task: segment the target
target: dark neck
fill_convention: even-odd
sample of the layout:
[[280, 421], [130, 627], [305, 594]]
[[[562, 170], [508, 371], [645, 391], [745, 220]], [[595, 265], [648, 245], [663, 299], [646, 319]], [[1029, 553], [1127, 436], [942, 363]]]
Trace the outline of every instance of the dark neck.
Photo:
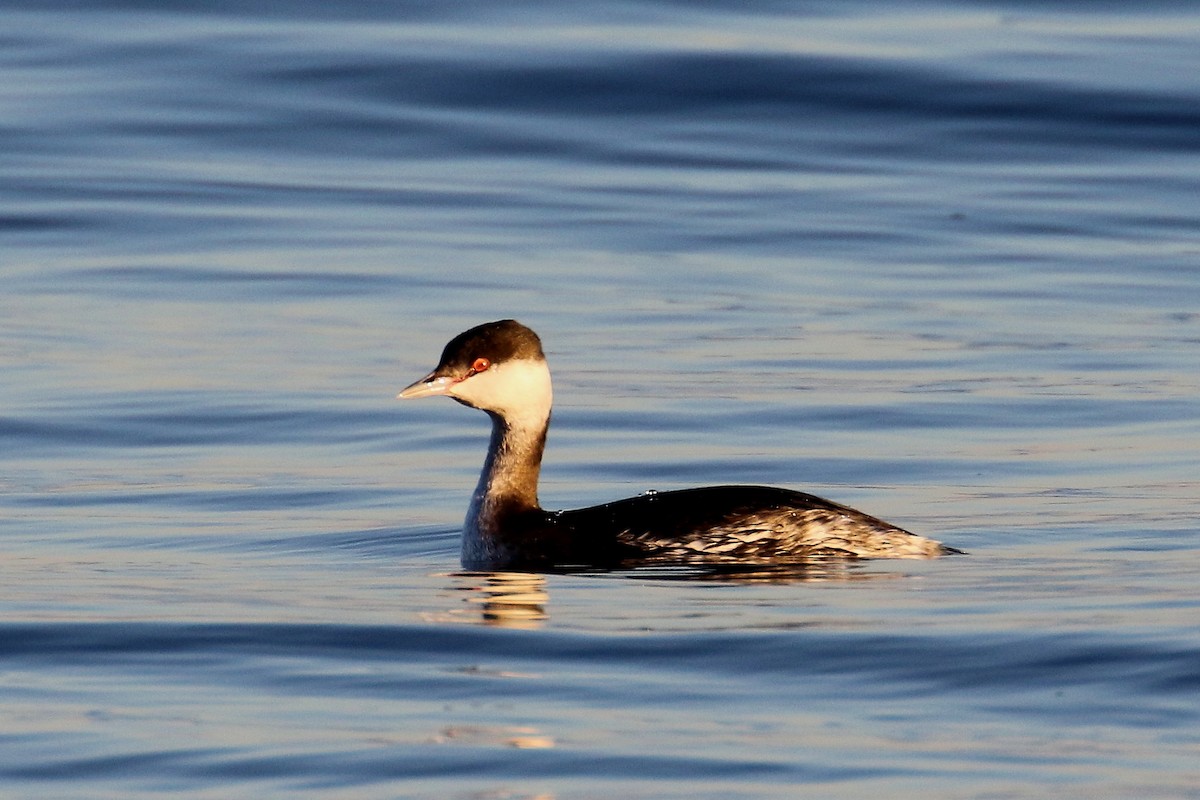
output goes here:
[[488, 453], [475, 496], [495, 500], [524, 509], [539, 508], [537, 490], [549, 421], [531, 427], [518, 427], [496, 415], [491, 415], [493, 427]]
[[515, 425], [495, 414], [491, 414], [493, 426], [487, 457], [467, 514], [463, 539], [464, 557], [491, 557], [490, 551], [499, 545], [494, 538], [504, 530], [506, 518], [512, 515], [540, 509], [537, 494], [538, 483], [549, 421], [523, 426]]

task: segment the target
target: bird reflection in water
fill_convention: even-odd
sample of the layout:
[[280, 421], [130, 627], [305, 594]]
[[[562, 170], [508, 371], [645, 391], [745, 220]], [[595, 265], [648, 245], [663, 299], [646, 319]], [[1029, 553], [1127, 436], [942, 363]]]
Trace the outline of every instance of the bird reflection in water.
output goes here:
[[[641, 562], [634, 568], [615, 570], [564, 570], [557, 574], [585, 575], [597, 579], [636, 579], [646, 581], [719, 583], [735, 585], [778, 585], [820, 582], [848, 582], [904, 578], [904, 573], [879, 568], [878, 562], [832, 557], [788, 564], [683, 566], [673, 563], [656, 564]], [[448, 589], [459, 594], [466, 607], [443, 613], [425, 615], [429, 621], [444, 622], [453, 621], [516, 629], [538, 629], [549, 619], [547, 573], [473, 571], [445, 574], [452, 581]]]
[[446, 727], [434, 738], [434, 742], [440, 744], [460, 743], [476, 746], [487, 745], [509, 747], [517, 749], [551, 749], [556, 746], [553, 738], [545, 735], [535, 728], [523, 726], [487, 726], [456, 725]]
[[465, 572], [450, 574], [456, 590], [466, 593], [464, 599], [470, 606], [469, 616], [474, 618], [477, 610], [483, 625], [517, 629], [537, 629], [547, 620], [546, 606], [548, 599], [545, 574], [510, 572]]

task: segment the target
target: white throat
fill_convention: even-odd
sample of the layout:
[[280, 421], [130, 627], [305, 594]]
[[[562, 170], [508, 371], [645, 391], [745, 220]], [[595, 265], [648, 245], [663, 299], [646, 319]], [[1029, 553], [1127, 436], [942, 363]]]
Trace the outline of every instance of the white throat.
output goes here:
[[506, 527], [506, 515], [540, 509], [537, 492], [541, 463], [552, 404], [552, 388], [549, 370], [544, 360], [513, 360], [494, 366], [453, 386], [448, 393], [474, 407], [487, 411], [493, 420], [493, 430], [487, 456], [465, 520], [463, 542], [463, 564], [504, 560], [496, 534]]

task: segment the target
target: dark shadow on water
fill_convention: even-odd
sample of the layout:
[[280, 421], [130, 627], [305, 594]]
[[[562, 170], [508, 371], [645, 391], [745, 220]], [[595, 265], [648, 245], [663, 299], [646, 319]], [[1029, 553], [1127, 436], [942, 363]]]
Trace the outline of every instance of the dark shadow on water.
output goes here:
[[491, 627], [534, 629], [549, 621], [548, 605], [550, 598], [548, 575], [568, 575], [608, 580], [632, 580], [654, 582], [702, 583], [726, 585], [782, 585], [809, 582], [856, 582], [887, 579], [903, 579], [903, 573], [871, 570], [863, 561], [831, 558], [800, 563], [773, 565], [747, 565], [725, 564], [683, 566], [675, 564], [643, 565], [618, 569], [563, 569], [545, 573], [489, 571], [467, 571], [447, 573], [451, 591], [462, 593], [463, 600], [470, 610], [464, 615], [455, 615], [458, 621], [475, 622]]

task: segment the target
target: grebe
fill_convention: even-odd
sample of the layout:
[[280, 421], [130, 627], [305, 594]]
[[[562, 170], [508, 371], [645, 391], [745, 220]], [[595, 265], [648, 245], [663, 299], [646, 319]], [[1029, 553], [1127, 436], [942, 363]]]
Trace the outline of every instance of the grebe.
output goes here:
[[797, 563], [817, 556], [927, 558], [960, 552], [855, 510], [803, 492], [758, 486], [723, 486], [655, 492], [584, 509], [551, 512], [541, 509], [536, 492], [552, 406], [551, 377], [538, 335], [514, 319], [481, 324], [454, 337], [445, 347], [435, 370], [398, 393], [404, 399], [444, 395], [489, 414], [494, 424], [486, 460], [466, 516], [462, 545], [462, 564], [467, 569], [558, 568], [619, 565], [640, 562], [687, 564], [764, 564]]

